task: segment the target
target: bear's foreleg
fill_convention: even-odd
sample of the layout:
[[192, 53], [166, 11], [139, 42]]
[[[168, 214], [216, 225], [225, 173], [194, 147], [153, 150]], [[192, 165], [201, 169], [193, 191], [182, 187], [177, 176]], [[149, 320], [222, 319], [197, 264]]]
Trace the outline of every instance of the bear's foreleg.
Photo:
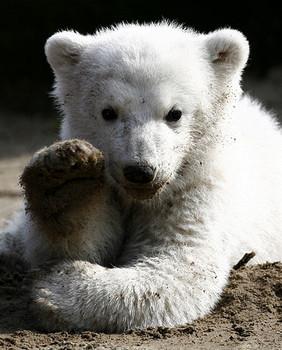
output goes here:
[[188, 323], [208, 313], [214, 306], [218, 300], [228, 277], [229, 268], [213, 250], [201, 252], [201, 247], [198, 252], [191, 250], [191, 255], [185, 255], [190, 252], [179, 251], [171, 252], [165, 256], [163, 254], [158, 257], [145, 259], [137, 262], [134, 266], [108, 269], [102, 267], [98, 265], [80, 261], [69, 262], [58, 265], [48, 274], [35, 284], [33, 308], [41, 326], [46, 330], [90, 329], [95, 331], [120, 332], [130, 329], [136, 329], [161, 326], [168, 327]]
[[85, 259], [103, 264], [107, 263], [105, 259], [112, 260], [119, 243], [121, 231], [119, 224], [119, 212], [111, 202], [109, 192], [104, 183], [104, 159], [102, 153], [85, 141], [77, 140], [69, 140], [56, 143], [37, 152], [25, 169], [21, 178], [21, 183], [25, 193], [27, 220], [25, 237], [26, 243], [26, 252], [33, 263], [41, 262], [47, 259], [57, 259], [68, 258]]

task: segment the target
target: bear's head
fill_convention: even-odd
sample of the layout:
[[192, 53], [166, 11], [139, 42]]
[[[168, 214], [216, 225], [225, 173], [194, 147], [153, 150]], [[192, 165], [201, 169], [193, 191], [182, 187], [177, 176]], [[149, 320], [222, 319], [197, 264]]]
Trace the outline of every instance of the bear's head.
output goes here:
[[55, 74], [55, 84], [54, 95], [64, 115], [61, 133], [62, 139], [77, 138], [86, 140], [104, 152], [108, 177], [112, 183], [125, 190], [127, 194], [136, 199], [149, 199], [162, 188], [169, 188], [168, 184], [176, 183], [183, 174], [183, 169], [189, 167], [189, 156], [195, 151], [201, 149], [202, 145], [207, 145], [206, 139], [212, 139], [212, 132], [240, 94], [240, 77], [248, 58], [249, 48], [247, 40], [239, 31], [228, 29], [223, 29], [205, 35], [168, 23], [143, 25], [130, 24], [99, 31], [94, 35], [84, 35], [71, 31], [58, 32], [48, 39], [45, 47], [47, 58]]

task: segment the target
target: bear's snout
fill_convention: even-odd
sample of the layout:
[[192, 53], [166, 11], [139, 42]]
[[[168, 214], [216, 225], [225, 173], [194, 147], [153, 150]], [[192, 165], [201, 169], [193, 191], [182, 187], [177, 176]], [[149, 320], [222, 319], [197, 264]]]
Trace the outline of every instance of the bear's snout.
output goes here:
[[147, 184], [153, 181], [155, 177], [156, 169], [149, 165], [141, 164], [137, 164], [139, 165], [130, 165], [123, 168], [123, 174], [126, 180], [131, 183], [138, 184]]

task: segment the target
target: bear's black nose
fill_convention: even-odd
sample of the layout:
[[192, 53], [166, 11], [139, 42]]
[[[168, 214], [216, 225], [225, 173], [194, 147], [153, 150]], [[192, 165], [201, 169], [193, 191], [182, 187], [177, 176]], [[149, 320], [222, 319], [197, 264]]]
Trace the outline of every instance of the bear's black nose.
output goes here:
[[141, 184], [143, 184], [151, 182], [154, 178], [155, 173], [155, 169], [153, 167], [146, 165], [130, 165], [132, 166], [127, 166], [123, 169], [123, 173], [126, 180], [132, 183]]

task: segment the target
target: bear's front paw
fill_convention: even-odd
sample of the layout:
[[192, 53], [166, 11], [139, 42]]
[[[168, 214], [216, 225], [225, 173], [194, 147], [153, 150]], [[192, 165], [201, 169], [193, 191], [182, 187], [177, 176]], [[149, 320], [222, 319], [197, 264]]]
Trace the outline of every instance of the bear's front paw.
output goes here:
[[65, 215], [72, 207], [77, 207], [90, 197], [96, 194], [101, 190], [104, 176], [104, 158], [101, 152], [85, 141], [74, 139], [55, 143], [52, 145], [41, 150], [34, 155], [30, 162], [26, 167], [21, 177], [21, 184], [24, 190], [27, 203], [27, 209], [37, 218], [41, 219], [46, 223], [50, 222], [57, 223], [61, 221], [61, 214]]
[[91, 328], [92, 318], [87, 317], [87, 311], [91, 306], [91, 283], [94, 277], [97, 273], [101, 272], [105, 269], [98, 265], [94, 265], [88, 262], [82, 261], [73, 261], [59, 264], [52, 268], [50, 272], [40, 276], [34, 284], [32, 299], [31, 310], [36, 320], [37, 326], [46, 331], [50, 331], [87, 329]]

